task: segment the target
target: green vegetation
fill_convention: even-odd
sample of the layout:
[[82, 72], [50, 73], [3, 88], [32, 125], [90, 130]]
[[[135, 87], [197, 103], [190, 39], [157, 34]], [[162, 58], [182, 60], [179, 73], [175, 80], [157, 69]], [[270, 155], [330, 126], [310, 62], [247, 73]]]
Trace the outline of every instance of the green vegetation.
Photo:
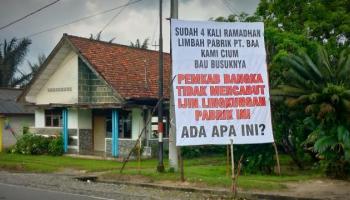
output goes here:
[[[148, 182], [167, 181], [179, 181], [180, 177], [179, 173], [170, 172], [160, 173], [156, 172], [157, 161], [153, 159], [151, 160], [143, 160], [141, 163], [141, 170], [138, 170], [138, 161], [132, 161], [128, 163], [122, 175], [119, 173], [122, 163], [117, 161], [95, 160], [67, 157], [57, 157], [42, 155], [25, 155], [0, 153], [0, 169], [19, 171], [42, 172], [57, 172], [67, 170], [83, 170], [87, 172], [106, 172], [102, 177], [114, 180], [125, 180], [129, 181], [132, 176], [134, 180], [141, 179]], [[228, 188], [231, 183], [231, 178], [226, 175], [226, 158], [222, 156], [211, 156], [211, 157], [188, 159], [185, 160], [185, 175], [186, 181], [198, 186], [223, 187]], [[291, 181], [298, 181], [307, 180], [320, 177], [316, 171], [310, 170], [301, 171], [291, 165], [291, 159], [287, 156], [282, 156], [281, 159], [283, 176], [267, 175], [256, 175], [244, 173], [238, 179], [239, 186], [245, 189], [260, 189], [269, 190], [286, 188], [285, 183]], [[169, 164], [165, 162], [166, 167]]]
[[60, 136], [56, 137], [45, 137], [28, 133], [21, 136], [16, 143], [13, 148], [10, 149], [10, 152], [13, 153], [29, 155], [38, 155], [47, 154], [57, 156], [59, 156], [63, 154], [63, 142], [61, 137]]
[[[272, 99], [271, 104], [274, 135], [278, 148], [288, 154], [299, 169], [303, 169], [309, 165], [313, 165], [331, 177], [345, 179], [350, 176], [350, 92], [349, 72], [350, 68], [350, 17], [349, 0], [334, 1], [308, 0], [273, 1], [261, 0], [255, 14], [250, 16], [244, 13], [230, 15], [226, 18], [220, 17], [214, 20], [229, 22], [243, 21], [247, 22], [260, 21], [264, 22], [265, 28], [265, 44], [270, 83], [272, 91]], [[252, 155], [249, 160], [254, 162], [265, 161], [273, 156], [273, 152], [266, 146], [264, 155]], [[251, 165], [252, 171], [261, 172], [266, 171], [254, 164]], [[275, 162], [264, 162], [264, 169], [271, 169]], [[246, 147], [246, 152], [252, 151], [255, 147]]]
[[39, 55], [37, 64], [35, 64], [28, 62], [28, 64], [30, 71], [29, 73], [23, 73], [23, 69], [20, 69], [20, 66], [23, 62], [26, 55], [29, 49], [30, 43], [31, 45], [31, 40], [27, 38], [18, 39], [13, 37], [10, 41], [5, 40], [0, 43], [0, 87], [14, 87], [18, 86], [23, 87], [27, 85], [37, 71], [39, 67], [44, 61], [46, 59], [45, 55]]
[[291, 107], [301, 107], [307, 115], [303, 122], [309, 125], [310, 132], [303, 144], [309, 149], [316, 153], [315, 158], [322, 159], [326, 169], [326, 174], [333, 177], [340, 178], [350, 173], [350, 135], [348, 126], [350, 119], [350, 80], [348, 77], [350, 70], [350, 54], [345, 50], [342, 51], [340, 58], [329, 59], [326, 51], [321, 47], [319, 47], [315, 61], [312, 60], [309, 55], [303, 53], [299, 56], [292, 55], [284, 57], [285, 63], [289, 65], [290, 69], [283, 74], [289, 83], [281, 85], [271, 93], [276, 96], [280, 95], [286, 98], [287, 105]]

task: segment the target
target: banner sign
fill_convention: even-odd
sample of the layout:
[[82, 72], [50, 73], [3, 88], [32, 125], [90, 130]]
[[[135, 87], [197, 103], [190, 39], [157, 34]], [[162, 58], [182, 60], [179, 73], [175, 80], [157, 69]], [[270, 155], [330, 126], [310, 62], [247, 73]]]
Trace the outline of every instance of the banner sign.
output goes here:
[[270, 107], [269, 93], [264, 36], [264, 28], [263, 23], [234, 23], [212, 22], [203, 22], [172, 20], [171, 25], [172, 59], [172, 72], [174, 79], [173, 85], [176, 126], [176, 146], [215, 144], [229, 144], [231, 139], [237, 144], [269, 143], [273, 141]]

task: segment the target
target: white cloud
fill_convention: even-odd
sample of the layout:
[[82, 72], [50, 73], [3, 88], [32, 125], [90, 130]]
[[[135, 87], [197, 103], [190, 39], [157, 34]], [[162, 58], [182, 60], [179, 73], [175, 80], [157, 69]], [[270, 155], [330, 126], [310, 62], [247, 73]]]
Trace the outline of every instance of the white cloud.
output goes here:
[[[128, 2], [128, 0], [119, 1], [111, 0], [64, 0], [50, 7], [20, 23], [15, 24], [7, 29], [0, 31], [0, 41], [14, 37], [19, 37], [27, 35], [69, 22], [76, 19], [122, 5]], [[106, 28], [102, 35], [102, 39], [107, 40], [116, 37], [115, 42], [127, 45], [138, 38], [142, 41], [147, 38], [153, 39], [152, 46], [155, 41], [158, 45], [158, 35], [159, 31], [158, 24], [158, 9], [159, 7], [158, 0], [145, 0], [129, 6]], [[36, 62], [37, 56], [41, 53], [48, 55], [60, 39], [63, 33], [87, 37], [91, 34], [97, 34], [101, 29], [119, 10], [118, 10], [86, 20], [32, 37], [32, 44], [27, 59]], [[232, 13], [230, 9], [223, 4], [222, 0], [213, 1], [201, 0], [179, 0], [179, 18], [189, 20], [207, 20], [212, 17], [227, 16]], [[0, 8], [0, 26], [1, 26], [28, 13], [48, 4], [50, 0], [28, 0], [26, 1], [16, 0], [2, 2]], [[169, 53], [170, 39], [169, 21], [165, 19], [170, 16], [170, 1], [163, 1], [163, 28], [164, 50]], [[225, 0], [230, 2], [237, 10], [252, 13], [255, 9], [259, 0], [248, 0], [244, 1], [238, 0]], [[151, 45], [149, 49], [154, 49]]]

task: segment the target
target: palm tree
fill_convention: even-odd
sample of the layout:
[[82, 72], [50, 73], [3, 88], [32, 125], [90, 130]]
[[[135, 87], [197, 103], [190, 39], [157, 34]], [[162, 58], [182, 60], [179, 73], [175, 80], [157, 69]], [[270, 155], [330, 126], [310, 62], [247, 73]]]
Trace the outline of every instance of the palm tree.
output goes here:
[[[342, 51], [338, 59], [334, 58], [330, 59], [325, 49], [319, 47], [315, 55], [315, 59], [311, 59], [309, 55], [302, 53], [298, 56], [294, 55], [290, 55], [283, 58], [284, 63], [290, 67], [289, 70], [284, 72], [284, 76], [287, 84], [281, 85], [271, 91], [272, 96], [281, 96], [285, 98], [288, 106], [292, 107], [303, 107], [305, 113], [309, 115], [304, 121], [309, 128], [311, 132], [304, 143], [305, 145], [318, 154], [318, 158], [328, 160], [344, 163], [348, 165], [350, 161], [350, 71], [350, 49], [346, 49]], [[337, 169], [340, 173], [345, 172], [341, 169]]]
[[[92, 34], [91, 33], [89, 39], [92, 40], [102, 41], [102, 31], [98, 32], [95, 36]], [[113, 42], [115, 39], [115, 37], [114, 37], [107, 42], [109, 43], [113, 43]]]
[[40, 54], [37, 59], [37, 63], [34, 63], [34, 64], [29, 61], [28, 60], [28, 65], [30, 69], [30, 72], [26, 74], [19, 70], [18, 71], [21, 75], [20, 77], [16, 78], [14, 78], [13, 83], [15, 85], [19, 85], [17, 86], [23, 87], [27, 85], [34, 76], [37, 71], [38, 71], [40, 66], [45, 62], [46, 58], [47, 57], [43, 54]]
[[149, 38], [147, 38], [141, 43], [143, 44], [141, 44], [139, 39], [137, 39], [135, 43], [131, 42], [130, 41], [130, 46], [133, 47], [137, 48], [148, 49], [149, 42]]
[[31, 39], [24, 38], [20, 40], [14, 38], [9, 41], [9, 42], [5, 39], [3, 43], [0, 43], [0, 86], [3, 87], [13, 87], [21, 83], [17, 81], [16, 80], [15, 76], [18, 71], [18, 67], [23, 61], [28, 51], [28, 48], [31, 43]]

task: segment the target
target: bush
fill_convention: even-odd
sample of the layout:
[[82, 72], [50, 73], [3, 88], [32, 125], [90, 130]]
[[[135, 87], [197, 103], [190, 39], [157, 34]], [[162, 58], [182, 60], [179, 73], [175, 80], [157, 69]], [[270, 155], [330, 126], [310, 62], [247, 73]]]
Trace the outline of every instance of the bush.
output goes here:
[[63, 153], [63, 142], [61, 138], [61, 137], [56, 138], [52, 137], [47, 138], [39, 135], [29, 134], [29, 133], [21, 136], [11, 150], [11, 153], [17, 153], [27, 155], [40, 155], [44, 154], [57, 155], [62, 155]]
[[22, 136], [18, 140], [11, 152], [14, 153], [18, 153], [28, 155], [37, 155], [47, 153], [48, 146], [49, 142], [49, 139], [42, 136], [30, 134], [26, 134]]
[[[272, 144], [258, 144], [256, 145], [234, 145], [235, 164], [236, 162], [237, 164], [242, 154], [243, 156], [242, 171], [246, 173], [258, 173], [269, 174], [273, 173], [273, 170], [276, 163], [274, 159], [274, 152]], [[216, 155], [226, 155], [226, 145], [207, 145], [205, 146], [187, 146], [181, 148], [183, 158], [191, 158], [203, 156]]]
[[63, 141], [62, 137], [56, 137], [58, 138], [53, 138], [50, 142], [48, 146], [48, 154], [51, 155], [55, 156], [59, 156], [63, 155], [64, 151], [63, 146]]
[[242, 171], [246, 173], [259, 174], [269, 174], [273, 173], [273, 170], [276, 163], [274, 159], [274, 150], [272, 144], [255, 144], [253, 145], [235, 145], [234, 151], [235, 157], [235, 162], [238, 162], [242, 154], [243, 156], [242, 167]]
[[226, 146], [210, 145], [206, 145], [202, 146], [186, 146], [181, 148], [183, 158], [192, 158], [200, 156], [214, 155], [221, 154], [221, 155], [226, 153]]
[[333, 178], [338, 179], [342, 179], [347, 180], [350, 176], [350, 162], [344, 161], [337, 161], [331, 162], [327, 160], [324, 160], [320, 162], [320, 166], [321, 168], [327, 176]]

